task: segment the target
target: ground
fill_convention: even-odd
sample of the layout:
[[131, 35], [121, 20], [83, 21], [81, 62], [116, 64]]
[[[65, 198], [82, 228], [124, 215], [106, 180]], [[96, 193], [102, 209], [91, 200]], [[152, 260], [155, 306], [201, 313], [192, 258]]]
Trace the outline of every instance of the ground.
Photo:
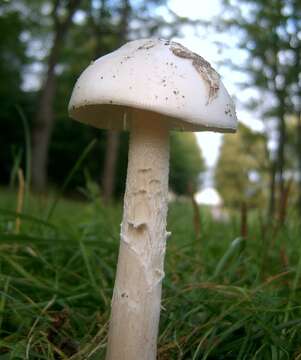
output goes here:
[[[168, 239], [158, 353], [158, 360], [185, 359], [301, 359], [301, 308], [300, 285], [301, 263], [300, 250], [301, 228], [297, 218], [290, 212], [287, 224], [282, 228], [264, 224], [263, 218], [257, 210], [250, 213], [247, 237], [241, 239], [239, 215], [230, 217], [229, 222], [213, 222], [205, 209], [200, 208], [201, 226], [200, 237], [195, 236], [193, 207], [188, 199], [170, 204], [168, 229], [173, 235]], [[121, 204], [105, 208], [94, 190], [84, 190], [87, 201], [74, 201], [61, 198], [55, 201], [56, 195], [45, 197], [29, 196], [26, 201], [18, 232], [15, 214], [17, 195], [14, 190], [0, 189], [0, 360], [13, 359], [100, 359], [104, 358], [110, 303], [115, 272], [119, 239], [119, 226], [121, 219]]]

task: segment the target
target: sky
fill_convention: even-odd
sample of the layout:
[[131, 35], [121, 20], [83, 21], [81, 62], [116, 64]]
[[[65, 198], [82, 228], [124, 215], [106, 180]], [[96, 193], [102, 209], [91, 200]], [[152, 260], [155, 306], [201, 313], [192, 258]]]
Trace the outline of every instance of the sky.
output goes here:
[[[174, 39], [195, 52], [203, 56], [220, 73], [222, 80], [230, 95], [236, 98], [241, 96], [245, 97], [250, 95], [247, 91], [243, 92], [238, 88], [237, 83], [242, 75], [234, 72], [227, 68], [219, 66], [218, 62], [224, 59], [225, 56], [230, 56], [243, 61], [245, 54], [234, 47], [228, 50], [226, 55], [220, 52], [215, 42], [223, 40], [230, 44], [234, 44], [236, 40], [227, 35], [218, 34], [212, 30], [208, 31], [200, 30], [198, 35], [193, 29], [187, 27], [182, 32], [182, 37]], [[201, 1], [197, 0], [169, 0], [169, 6], [173, 11], [179, 15], [188, 17], [192, 19], [209, 20], [216, 16], [220, 15], [221, 11], [221, 4], [220, 0]], [[196, 134], [199, 146], [200, 146], [207, 165], [210, 168], [214, 167], [218, 158], [220, 145], [222, 140], [222, 134], [210, 132], [200, 132]], [[263, 127], [262, 122], [253, 117], [255, 116], [244, 109], [240, 104], [236, 102], [236, 107], [238, 119], [253, 129], [260, 131]], [[207, 175], [207, 180], [210, 184], [213, 180]]]

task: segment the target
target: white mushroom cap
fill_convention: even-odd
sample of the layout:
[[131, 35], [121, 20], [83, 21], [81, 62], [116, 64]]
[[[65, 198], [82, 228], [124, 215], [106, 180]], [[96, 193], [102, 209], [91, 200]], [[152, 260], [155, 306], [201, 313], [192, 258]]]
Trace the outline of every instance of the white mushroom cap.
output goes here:
[[94, 61], [80, 76], [74, 88], [69, 105], [69, 115], [75, 119], [101, 128], [121, 130], [130, 128], [132, 108], [163, 114], [162, 119], [167, 122], [171, 129], [189, 131], [195, 131], [210, 130], [222, 132], [234, 132], [238, 123], [233, 102], [221, 81], [219, 75], [205, 59], [177, 43], [159, 39], [144, 39], [129, 42], [115, 51]]

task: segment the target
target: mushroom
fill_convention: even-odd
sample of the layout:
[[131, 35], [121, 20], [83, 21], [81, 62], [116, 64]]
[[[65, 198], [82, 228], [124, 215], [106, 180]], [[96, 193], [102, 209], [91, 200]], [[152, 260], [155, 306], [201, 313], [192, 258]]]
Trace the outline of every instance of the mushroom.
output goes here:
[[169, 162], [169, 130], [235, 132], [237, 121], [233, 102], [222, 83], [218, 74], [205, 59], [176, 42], [159, 39], [143, 39], [129, 42], [115, 51], [92, 62], [79, 78], [74, 88], [69, 105], [69, 114], [74, 119], [100, 128], [130, 131], [130, 140], [126, 186], [118, 263], [112, 301], [106, 360], [152, 360], [156, 359], [157, 339], [159, 323], [162, 281], [164, 277], [164, 258], [167, 238], [169, 234], [166, 230]]

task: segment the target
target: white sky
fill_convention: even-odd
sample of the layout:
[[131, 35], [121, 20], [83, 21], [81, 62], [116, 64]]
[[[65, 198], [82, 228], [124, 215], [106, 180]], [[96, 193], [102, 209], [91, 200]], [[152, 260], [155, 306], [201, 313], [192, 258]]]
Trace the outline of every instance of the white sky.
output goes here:
[[207, 188], [200, 191], [195, 194], [195, 199], [198, 204], [201, 204], [214, 206], [218, 206], [222, 204], [222, 200], [220, 196], [217, 191], [214, 188], [208, 187]]
[[[242, 92], [236, 84], [241, 76], [241, 74], [235, 73], [229, 69], [218, 65], [218, 62], [224, 59], [224, 55], [219, 50], [215, 42], [223, 40], [229, 44], [233, 44], [233, 38], [225, 34], [218, 34], [212, 31], [205, 31], [200, 28], [199, 35], [189, 28], [182, 30], [183, 37], [175, 39], [193, 51], [200, 54], [216, 68], [220, 74], [223, 82], [225, 86], [231, 95], [237, 98], [241, 96], [249, 96], [246, 91]], [[220, 0], [201, 1], [199, 0], [169, 0], [169, 7], [179, 15], [188, 17], [192, 19], [209, 20], [213, 17], [221, 14], [221, 5]], [[209, 132], [198, 132], [196, 135], [204, 157], [208, 166], [212, 167], [216, 164], [222, 139], [222, 135], [217, 133]], [[254, 119], [254, 114], [249, 113], [236, 102], [236, 109], [239, 120], [256, 130], [262, 130], [262, 125], [261, 121]], [[227, 51], [227, 56], [234, 56], [238, 59], [243, 59], [244, 54], [233, 48]]]

